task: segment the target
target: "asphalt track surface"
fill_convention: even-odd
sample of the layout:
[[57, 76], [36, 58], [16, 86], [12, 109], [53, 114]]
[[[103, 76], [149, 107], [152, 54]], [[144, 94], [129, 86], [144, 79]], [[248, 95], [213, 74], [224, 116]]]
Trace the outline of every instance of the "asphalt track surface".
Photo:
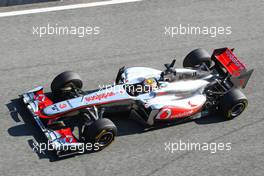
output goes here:
[[[263, 1], [239, 0], [193, 0], [189, 1], [171, 0], [146, 0], [140, 2], [45, 13], [12, 17], [0, 18], [0, 105], [0, 175], [50, 175], [79, 175], [140, 175], [144, 176], [153, 175], [251, 175], [264, 175], [264, 127], [263, 107], [264, 79], [263, 43], [264, 38], [263, 29], [264, 5]], [[211, 52], [215, 48], [226, 47], [236, 47], [236, 54], [250, 67], [255, 69], [254, 73], [245, 92], [249, 100], [248, 109], [238, 118], [231, 121], [223, 122], [217, 117], [212, 116], [207, 119], [172, 126], [142, 133], [142, 127], [137, 123], [122, 117], [116, 122], [120, 132], [114, 143], [103, 151], [96, 153], [81, 155], [57, 161], [53, 157], [34, 153], [29, 142], [33, 140], [42, 141], [38, 128], [31, 123], [31, 117], [25, 114], [17, 99], [18, 95], [35, 86], [42, 85], [49, 91], [49, 85], [54, 76], [65, 70], [74, 70], [82, 76], [84, 81], [84, 89], [95, 89], [99, 85], [111, 83], [114, 79], [118, 68], [124, 65], [129, 66], [147, 66], [162, 69], [164, 64], [176, 56], [177, 61], [176, 65], [180, 67], [185, 55], [194, 48], [204, 48]], [[71, 36], [47, 36], [42, 38], [32, 35], [32, 26], [41, 25], [48, 25], [46, 23], [68, 25], [100, 25], [101, 35], [82, 38]], [[213, 38], [208, 36], [200, 35], [184, 35], [171, 38], [164, 35], [164, 25], [176, 26], [180, 24], [189, 24], [201, 26], [226, 25], [232, 26], [232, 34]], [[192, 142], [225, 143], [232, 143], [231, 151], [219, 151], [212, 155], [209, 151], [180, 151], [172, 153], [165, 151], [165, 142], [178, 142], [179, 140]], [[45, 5], [39, 4], [34, 6], [41, 7]], [[19, 10], [25, 7], [14, 7]]]

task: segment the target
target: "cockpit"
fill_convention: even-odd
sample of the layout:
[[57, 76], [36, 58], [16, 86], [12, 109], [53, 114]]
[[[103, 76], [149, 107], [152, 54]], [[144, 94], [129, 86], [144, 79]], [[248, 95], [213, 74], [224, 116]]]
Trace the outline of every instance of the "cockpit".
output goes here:
[[174, 59], [171, 64], [165, 64], [166, 70], [162, 71], [156, 69], [144, 67], [136, 67], [126, 68], [120, 77], [121, 81], [124, 85], [125, 90], [132, 96], [137, 96], [143, 94], [152, 92], [160, 88], [161, 83], [172, 83], [176, 81], [179, 81], [192, 79], [192, 80], [201, 78], [209, 74], [209, 72], [205, 72], [201, 70], [197, 69], [179, 68], [173, 68], [175, 63]]
[[129, 94], [133, 96], [137, 96], [141, 94], [148, 93], [150, 93], [158, 89], [159, 88], [159, 84], [158, 80], [157, 80], [154, 78], [147, 78], [142, 81], [138, 83], [132, 84], [125, 84], [124, 86], [126, 90]]

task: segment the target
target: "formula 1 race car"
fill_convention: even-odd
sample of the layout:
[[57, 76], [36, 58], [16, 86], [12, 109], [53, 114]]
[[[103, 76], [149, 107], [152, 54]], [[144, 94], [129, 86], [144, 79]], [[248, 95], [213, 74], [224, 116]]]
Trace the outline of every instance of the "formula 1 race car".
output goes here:
[[[115, 83], [98, 90], [90, 92], [86, 92], [82, 90], [82, 81], [80, 77], [77, 73], [70, 71], [64, 72], [55, 77], [51, 84], [52, 95], [48, 95], [43, 92], [43, 87], [38, 87], [25, 93], [21, 96], [25, 105], [29, 109], [37, 123], [47, 138], [49, 143], [53, 145], [58, 155], [62, 156], [75, 153], [80, 153], [79, 147], [88, 143], [92, 144], [95, 150], [100, 150], [111, 144], [117, 133], [117, 128], [111, 120], [104, 117], [104, 112], [111, 112], [128, 111], [136, 115], [141, 121], [152, 127], [158, 121], [166, 121], [176, 119], [194, 119], [203, 117], [213, 112], [219, 113], [224, 119], [229, 120], [238, 116], [246, 109], [248, 102], [246, 96], [242, 93], [241, 89], [245, 87], [254, 69], [248, 71], [246, 67], [234, 54], [233, 49], [223, 48], [214, 50], [213, 54], [209, 55], [204, 49], [198, 49], [194, 50], [187, 55], [183, 62], [183, 68], [174, 68], [175, 60], [170, 64], [165, 64], [166, 69], [162, 71], [155, 69], [144, 67], [122, 67], [117, 74]], [[78, 135], [73, 134], [71, 125], [76, 119], [79, 126], [79, 131]]]

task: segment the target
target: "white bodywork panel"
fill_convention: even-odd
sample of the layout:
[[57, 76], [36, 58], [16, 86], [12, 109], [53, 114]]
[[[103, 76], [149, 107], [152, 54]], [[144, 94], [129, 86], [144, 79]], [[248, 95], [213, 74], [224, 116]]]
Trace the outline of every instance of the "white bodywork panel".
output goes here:
[[[133, 84], [141, 82], [145, 79], [148, 78], [154, 78], [157, 80], [158, 80], [162, 77], [160, 76], [162, 72], [162, 71], [156, 69], [145, 67], [130, 67], [132, 68], [127, 68], [121, 76], [124, 81], [124, 83], [129, 84]], [[196, 70], [189, 69], [183, 68], [178, 68], [176, 69], [175, 69], [178, 74], [187, 73], [193, 73], [198, 71]]]
[[163, 107], [164, 106], [169, 105], [178, 106], [179, 108], [184, 107], [189, 107], [188, 101], [195, 101], [195, 104], [204, 104], [206, 100], [206, 96], [202, 94], [204, 88], [208, 83], [207, 81], [201, 80], [191, 80], [187, 81], [178, 81], [171, 83], [166, 83], [167, 85], [163, 88], [161, 88], [155, 92], [158, 94], [160, 94], [164, 93], [164, 95], [157, 96], [147, 101], [147, 106], [151, 106], [154, 109], [159, 109]]

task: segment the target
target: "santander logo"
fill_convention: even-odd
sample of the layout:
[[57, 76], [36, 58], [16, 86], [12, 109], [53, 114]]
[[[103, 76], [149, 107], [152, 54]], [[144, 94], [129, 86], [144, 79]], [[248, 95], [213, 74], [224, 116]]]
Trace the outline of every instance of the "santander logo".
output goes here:
[[87, 97], [85, 97], [85, 101], [89, 102], [90, 101], [99, 100], [100, 102], [100, 100], [108, 98], [113, 96], [116, 94], [113, 92], [106, 92], [108, 93], [103, 93]]

